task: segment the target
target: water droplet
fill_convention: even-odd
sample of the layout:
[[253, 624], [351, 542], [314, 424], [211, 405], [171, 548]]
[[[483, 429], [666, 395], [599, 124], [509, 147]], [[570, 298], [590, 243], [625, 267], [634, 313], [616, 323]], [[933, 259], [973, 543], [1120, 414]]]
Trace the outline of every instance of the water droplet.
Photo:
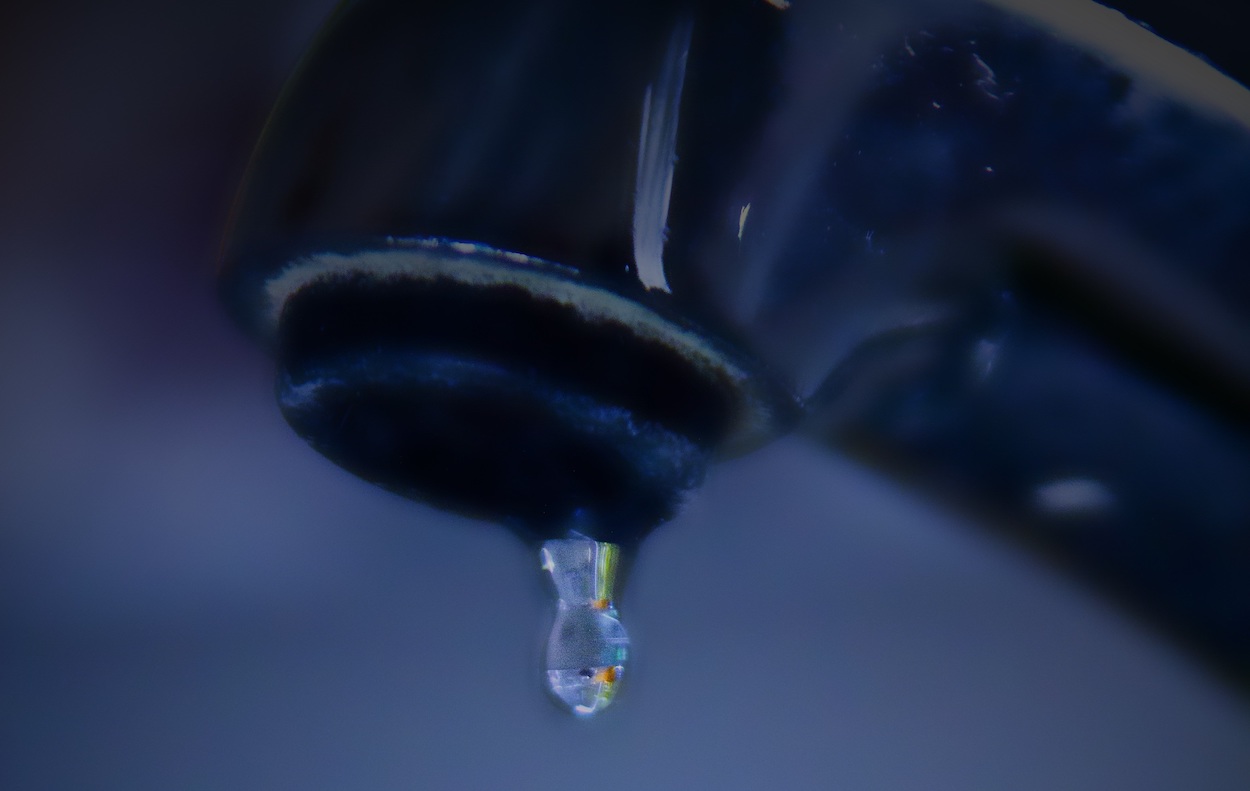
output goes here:
[[613, 600], [620, 549], [617, 545], [580, 537], [545, 542], [540, 551], [542, 568], [551, 575], [558, 599], [557, 615], [547, 647], [546, 661], [548, 685], [553, 695], [578, 716], [592, 715], [609, 705], [614, 698], [624, 671], [628, 655], [628, 639]]

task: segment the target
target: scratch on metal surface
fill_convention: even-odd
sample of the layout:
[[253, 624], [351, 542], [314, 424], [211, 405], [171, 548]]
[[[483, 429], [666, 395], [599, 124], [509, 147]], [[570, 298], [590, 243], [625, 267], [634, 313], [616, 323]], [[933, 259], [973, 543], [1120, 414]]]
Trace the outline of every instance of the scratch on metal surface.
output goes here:
[[976, 85], [986, 96], [1000, 102], [1004, 97], [998, 93], [999, 86], [995, 72], [977, 53], [972, 54], [978, 74]]
[[693, 23], [687, 19], [677, 25], [669, 45], [658, 81], [647, 88], [644, 94], [633, 223], [633, 252], [637, 276], [646, 288], [670, 291], [665, 275], [662, 258], [676, 157], [676, 141], [680, 103]]

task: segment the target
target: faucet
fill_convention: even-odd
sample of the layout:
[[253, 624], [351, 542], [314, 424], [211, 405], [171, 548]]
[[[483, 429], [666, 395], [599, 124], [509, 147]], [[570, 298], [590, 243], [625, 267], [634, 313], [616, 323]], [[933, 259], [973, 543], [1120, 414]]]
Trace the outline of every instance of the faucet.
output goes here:
[[617, 556], [676, 513], [714, 460], [744, 454], [791, 430], [899, 476], [957, 508], [970, 508], [1154, 620], [1243, 683], [1250, 668], [1250, 380], [1250, 91], [1213, 67], [1112, 10], [1089, 1], [636, 0], [630, 3], [362, 0], [340, 6], [285, 88], [255, 150], [223, 248], [219, 285], [230, 314], [275, 357], [277, 402], [289, 425], [316, 450], [359, 477], [414, 499], [499, 523], [533, 544], [554, 581], [561, 608], [548, 652], [552, 693], [577, 713], [594, 713], [610, 702], [628, 650], [612, 597], [591, 595], [596, 584], [614, 586]]

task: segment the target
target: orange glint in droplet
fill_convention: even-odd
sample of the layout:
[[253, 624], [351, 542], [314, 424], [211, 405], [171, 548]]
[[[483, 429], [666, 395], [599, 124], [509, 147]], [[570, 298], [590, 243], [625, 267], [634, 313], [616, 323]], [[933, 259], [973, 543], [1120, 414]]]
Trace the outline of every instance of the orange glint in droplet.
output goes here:
[[614, 683], [617, 679], [617, 669], [615, 666], [611, 666], [599, 671], [593, 678], [594, 681], [599, 682]]
[[591, 604], [592, 608], [596, 610], [605, 610], [609, 608], [611, 603], [608, 598], [594, 600]]

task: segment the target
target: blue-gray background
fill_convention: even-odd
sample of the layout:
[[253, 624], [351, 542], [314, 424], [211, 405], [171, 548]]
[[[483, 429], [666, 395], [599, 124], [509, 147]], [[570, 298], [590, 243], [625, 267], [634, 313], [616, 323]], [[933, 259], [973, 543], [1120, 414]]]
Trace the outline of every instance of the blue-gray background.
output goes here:
[[[550, 607], [533, 557], [508, 533], [402, 501], [356, 480], [309, 451], [284, 425], [273, 402], [270, 363], [226, 322], [212, 294], [214, 248], [249, 149], [280, 84], [331, 4], [328, 0], [176, 4], [137, 0], [111, 4], [58, 1], [0, 10], [0, 789], [660, 788], [1243, 789], [1250, 785], [1250, 709], [1185, 655], [1026, 554], [848, 462], [794, 439], [716, 469], [679, 519], [652, 536], [633, 568], [621, 607], [636, 646], [621, 702], [597, 721], [574, 721], [546, 700], [537, 669]], [[1176, 25], [1220, 22], [1201, 5]]]

